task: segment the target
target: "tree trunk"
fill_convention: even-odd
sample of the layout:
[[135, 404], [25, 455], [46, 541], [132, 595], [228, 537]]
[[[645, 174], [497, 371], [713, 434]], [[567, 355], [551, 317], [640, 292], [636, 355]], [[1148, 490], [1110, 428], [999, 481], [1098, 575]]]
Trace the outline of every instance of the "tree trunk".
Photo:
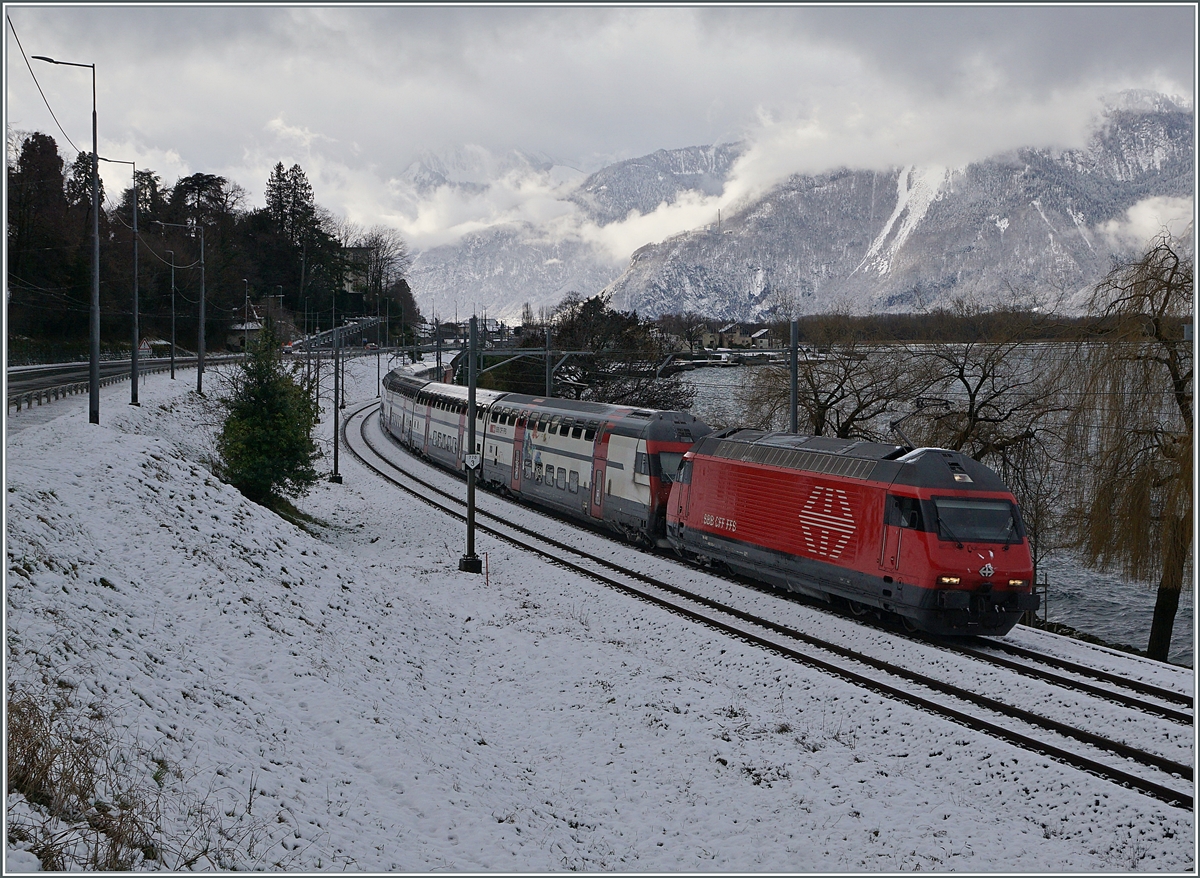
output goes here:
[[1191, 542], [1191, 515], [1184, 517], [1173, 517], [1164, 523], [1166, 542], [1163, 569], [1157, 596], [1147, 653], [1150, 658], [1165, 662], [1167, 659], [1182, 586], [1186, 561]]

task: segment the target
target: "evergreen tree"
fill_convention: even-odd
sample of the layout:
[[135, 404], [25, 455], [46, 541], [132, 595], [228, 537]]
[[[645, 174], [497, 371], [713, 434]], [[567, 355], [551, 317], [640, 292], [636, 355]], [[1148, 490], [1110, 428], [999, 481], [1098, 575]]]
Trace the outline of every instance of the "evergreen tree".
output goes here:
[[221, 476], [251, 500], [271, 508], [279, 507], [284, 495], [302, 495], [319, 477], [314, 464], [320, 453], [310, 434], [317, 420], [317, 406], [300, 373], [300, 364], [285, 365], [273, 327], [269, 323], [251, 344], [249, 355], [230, 377], [230, 392], [221, 399], [227, 414], [218, 442]]
[[[143, 227], [149, 228], [152, 222], [163, 217], [166, 206], [166, 201], [161, 185], [161, 178], [151, 170], [137, 170], [135, 176], [139, 220]], [[134, 185], [122, 191], [119, 210], [125, 217], [131, 217], [134, 203]]]
[[[66, 182], [66, 196], [69, 206], [90, 209], [92, 201], [92, 152], [79, 152], [73, 164], [69, 176]], [[105, 194], [103, 180], [98, 180], [100, 204], [104, 204]]]
[[301, 167], [297, 163], [286, 171], [281, 161], [277, 163], [270, 174], [265, 192], [265, 212], [270, 219], [273, 231], [291, 247], [299, 248], [309, 235], [316, 224], [317, 209], [315, 203], [313, 189]]
[[270, 174], [265, 192], [265, 212], [272, 222], [275, 232], [281, 236], [285, 233], [289, 203], [289, 190], [287, 174], [282, 163], [278, 161]]
[[[54, 344], [77, 339], [86, 332], [90, 283], [90, 224], [86, 221], [90, 211], [90, 154], [83, 154], [88, 190], [83, 208], [70, 209], [66, 197], [64, 163], [53, 138], [41, 133], [32, 133], [23, 137], [7, 170], [8, 218], [7, 311], [10, 354], [14, 337], [53, 340]], [[46, 353], [50, 356], [63, 356], [62, 352]]]
[[298, 164], [294, 164], [287, 174], [288, 210], [285, 225], [285, 233], [293, 247], [298, 247], [315, 224], [316, 210], [313, 190], [304, 172]]

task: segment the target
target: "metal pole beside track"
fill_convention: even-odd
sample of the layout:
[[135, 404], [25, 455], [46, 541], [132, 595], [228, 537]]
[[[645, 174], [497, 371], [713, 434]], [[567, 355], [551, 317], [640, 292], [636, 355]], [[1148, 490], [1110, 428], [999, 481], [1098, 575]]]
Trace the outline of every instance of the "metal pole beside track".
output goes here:
[[475, 427], [477, 366], [476, 362], [477, 340], [477, 318], [472, 316], [469, 323], [467, 441], [467, 453], [464, 458], [467, 472], [467, 521], [466, 552], [459, 562], [460, 572], [482, 573], [482, 560], [476, 556], [474, 542], [475, 518], [475, 487], [476, 473], [481, 463], [481, 457], [476, 448], [476, 432]]
[[790, 376], [790, 432], [794, 434], [798, 433], [798, 352], [799, 342], [798, 319], [791, 319]]
[[333, 471], [330, 477], [332, 483], [342, 484], [343, 479], [338, 470], [339, 454], [339, 445], [338, 428], [339, 424], [338, 409], [338, 401], [340, 385], [339, 376], [339, 343], [340, 333], [335, 323], [333, 334], [333, 403], [332, 407], [333, 417]]

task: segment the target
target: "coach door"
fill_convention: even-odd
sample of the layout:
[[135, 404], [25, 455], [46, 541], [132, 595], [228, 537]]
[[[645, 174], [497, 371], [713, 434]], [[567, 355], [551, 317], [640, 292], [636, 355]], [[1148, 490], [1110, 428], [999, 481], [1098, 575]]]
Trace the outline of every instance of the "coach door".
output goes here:
[[468, 449], [467, 444], [469, 440], [468, 427], [468, 417], [467, 413], [468, 407], [466, 403], [462, 403], [458, 413], [457, 438], [455, 450], [456, 466], [460, 470], [465, 468], [465, 454], [474, 453], [476, 449]]
[[510, 488], [515, 494], [521, 491], [524, 456], [524, 446], [526, 430], [526, 415], [522, 413], [517, 416], [513, 439], [512, 454], [512, 470], [510, 484]]
[[431, 425], [433, 417], [433, 400], [427, 398], [424, 404], [425, 409], [424, 418], [424, 434], [421, 449], [424, 454], [429, 454], [429, 447], [431, 431]]
[[592, 482], [591, 487], [590, 514], [597, 519], [602, 519], [608, 445], [612, 426], [602, 423], [594, 441]]

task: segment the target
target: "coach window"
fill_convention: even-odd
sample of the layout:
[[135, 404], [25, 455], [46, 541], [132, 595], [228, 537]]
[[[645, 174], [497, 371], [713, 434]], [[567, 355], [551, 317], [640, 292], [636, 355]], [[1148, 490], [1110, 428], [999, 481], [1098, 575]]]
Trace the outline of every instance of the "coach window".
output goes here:
[[576, 471], [570, 471], [569, 478], [568, 488], [571, 493], [578, 493], [579, 489], [579, 473]]
[[536, 482], [541, 483], [543, 480], [543, 464], [539, 461], [535, 466], [534, 471], [535, 473], [534, 477]]
[[557, 473], [556, 482], [558, 489], [565, 490], [567, 485], [567, 472], [565, 467], [559, 467]]
[[595, 435], [595, 431], [593, 427], [588, 427], [584, 433], [584, 437], [585, 441], [593, 441]]

